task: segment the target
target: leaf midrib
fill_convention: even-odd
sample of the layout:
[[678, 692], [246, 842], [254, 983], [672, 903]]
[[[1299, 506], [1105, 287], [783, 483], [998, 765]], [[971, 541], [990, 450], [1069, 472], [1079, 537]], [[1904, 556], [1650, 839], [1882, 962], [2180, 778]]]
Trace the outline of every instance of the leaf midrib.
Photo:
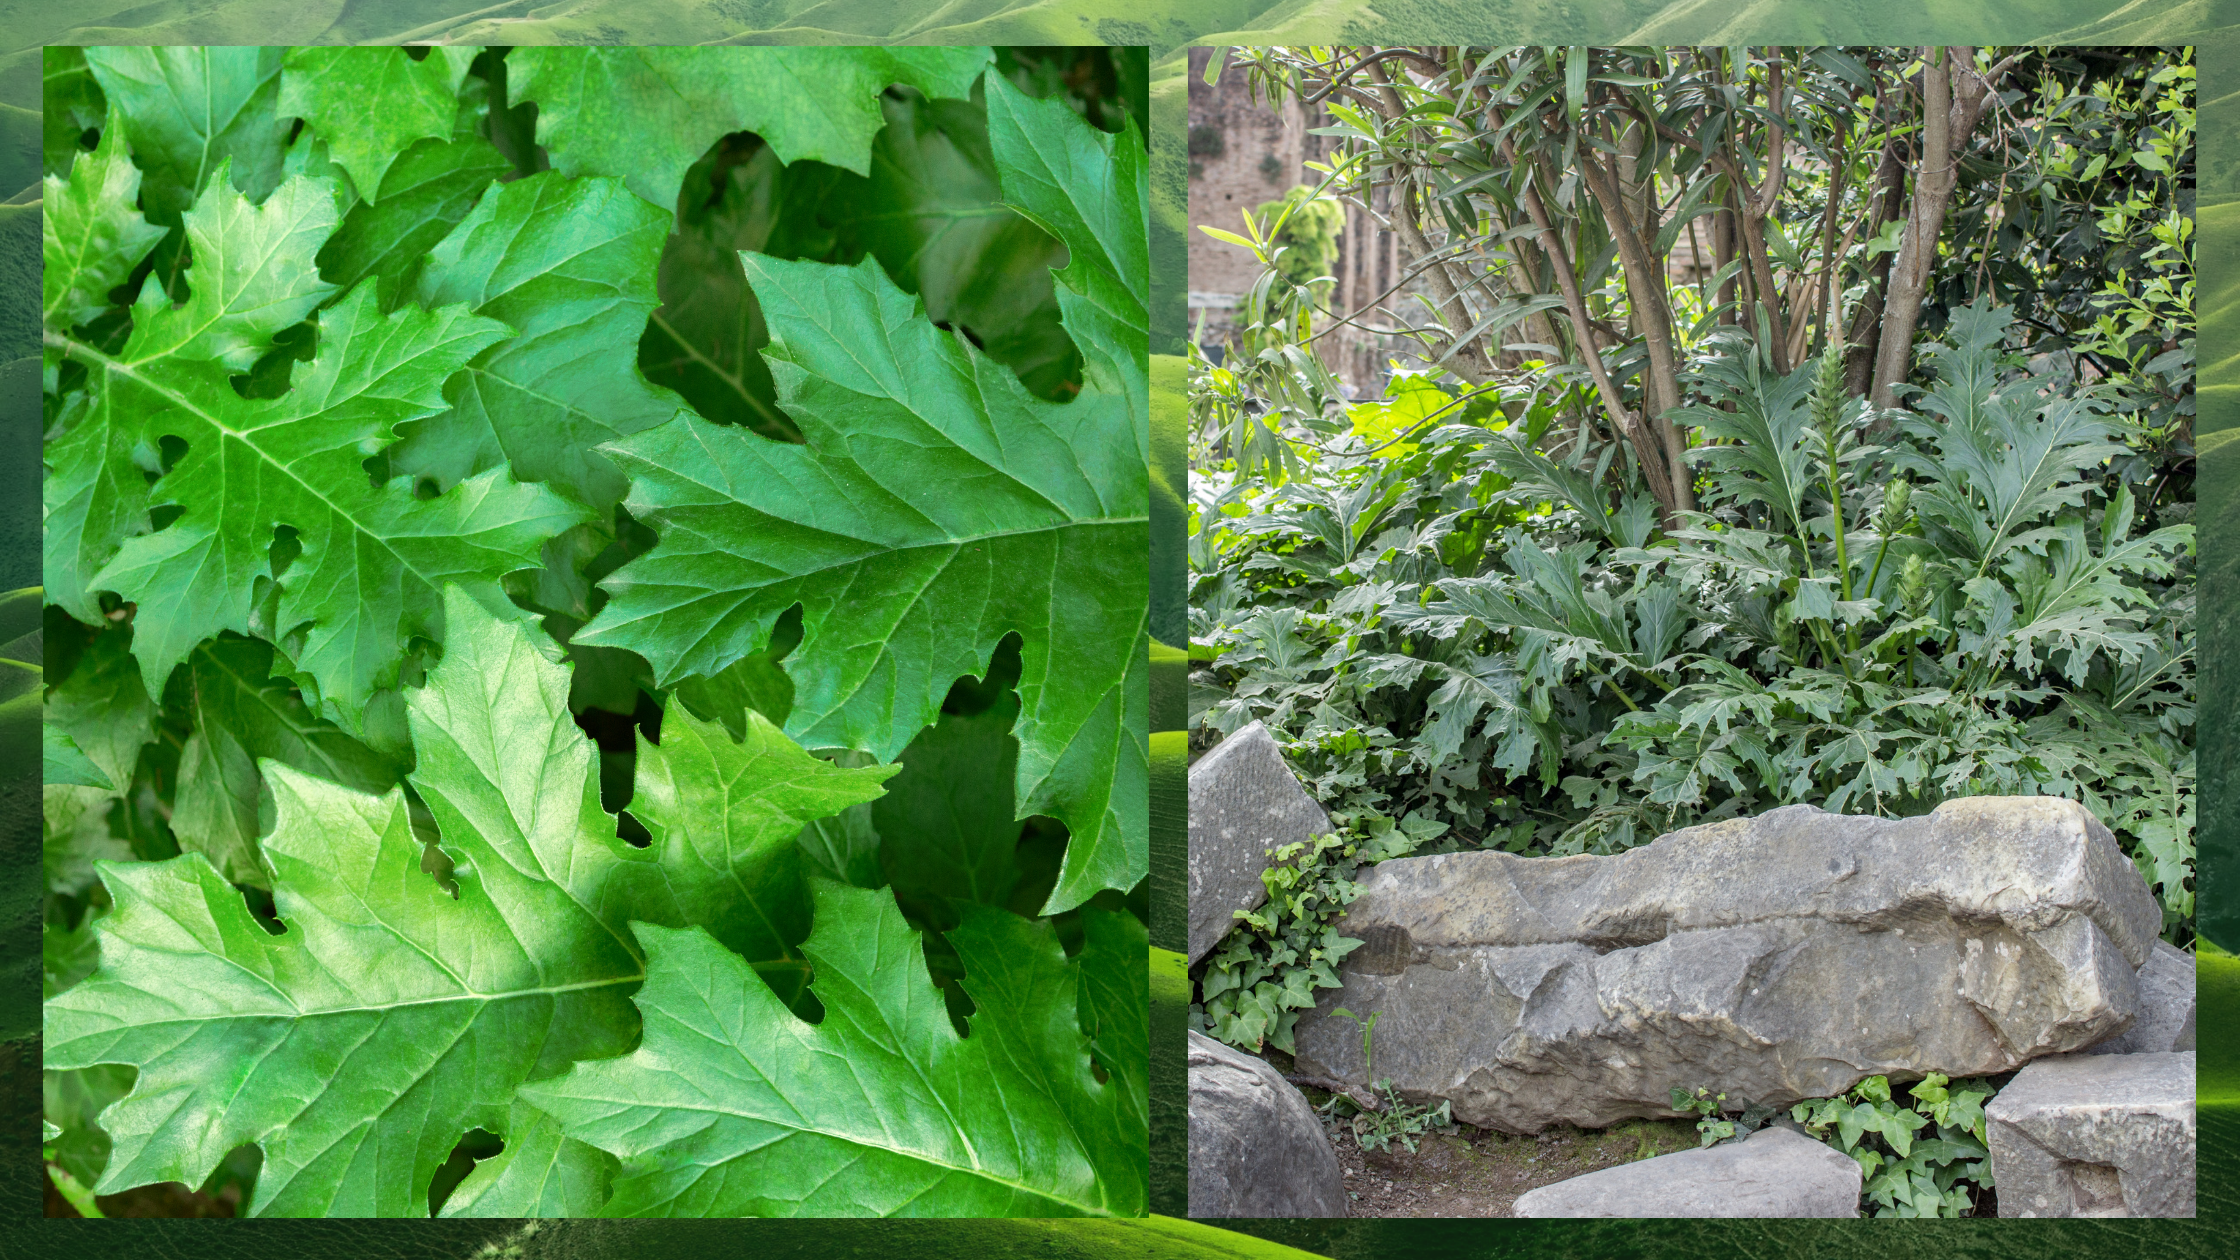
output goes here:
[[429, 589], [440, 589], [441, 580], [422, 571], [412, 559], [392, 545], [392, 538], [367, 527], [354, 513], [337, 504], [333, 498], [298, 474], [295, 468], [276, 459], [247, 433], [235, 429], [182, 393], [145, 377], [132, 366], [72, 337], [49, 332], [42, 335], [44, 342], [84, 361], [131, 380], [200, 419], [224, 437], [235, 439], [259, 458], [352, 529], [357, 535], [375, 541], [399, 567]]

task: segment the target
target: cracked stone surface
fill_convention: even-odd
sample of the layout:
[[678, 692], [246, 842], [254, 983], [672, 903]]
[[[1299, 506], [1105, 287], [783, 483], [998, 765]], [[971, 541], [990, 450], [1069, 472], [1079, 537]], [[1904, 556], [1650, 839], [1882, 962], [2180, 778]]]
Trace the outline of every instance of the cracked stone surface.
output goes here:
[[1869, 1075], [1987, 1075], [2094, 1044], [2130, 1026], [2140, 1007], [2138, 972], [2156, 943], [2161, 914], [2144, 881], [2108, 831], [2078, 804], [2056, 798], [1967, 798], [1907, 820], [1832, 815], [1807, 805], [1686, 829], [1615, 857], [1522, 858], [1494, 851], [1388, 860], [1367, 873], [1344, 930], [1364, 942], [1296, 1030], [1298, 1071], [1367, 1085], [1358, 1028], [1330, 1010], [1377, 1013], [1374, 1068], [1412, 1102], [1452, 1101], [1455, 1119], [1515, 1133], [1535, 1133], [1558, 1121], [1598, 1129], [1627, 1118], [1671, 1115], [1669, 1091], [1707, 1087], [1766, 1104], [1837, 1095]]
[[2195, 963], [2192, 955], [2158, 939], [2137, 976], [2140, 998], [2139, 1012], [2128, 1029], [2089, 1048], [2092, 1054], [2147, 1053], [2195, 1050]]
[[1861, 1165], [1832, 1147], [1785, 1128], [1767, 1127], [1738, 1142], [1663, 1155], [1580, 1176], [1527, 1192], [1516, 1200], [1513, 1214], [1519, 1217], [1783, 1217], [1856, 1218], [1862, 1186]]
[[2188, 1052], [2068, 1055], [2041, 1060], [2024, 1069], [1986, 1107], [1987, 1134], [2001, 1217], [2189, 1217], [2195, 1214], [2196, 1172], [2195, 1054]]
[[1267, 850], [1331, 831], [1327, 814], [1300, 786], [1266, 727], [1257, 720], [1225, 738], [1189, 769], [1189, 893], [1188, 958], [1194, 964], [1216, 945], [1234, 924], [1234, 912], [1253, 910], [1267, 898], [1261, 875], [1271, 862]]
[[1303, 1095], [1267, 1063], [1191, 1030], [1188, 1036], [1189, 1121], [1189, 1173], [1188, 1214], [1192, 1217], [1328, 1217], [1348, 1215], [1342, 1170], [1324, 1129]]

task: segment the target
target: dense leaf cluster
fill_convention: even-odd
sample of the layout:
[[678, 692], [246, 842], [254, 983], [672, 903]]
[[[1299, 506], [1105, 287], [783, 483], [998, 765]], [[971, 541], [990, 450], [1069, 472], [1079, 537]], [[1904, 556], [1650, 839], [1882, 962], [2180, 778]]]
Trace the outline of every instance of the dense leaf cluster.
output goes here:
[[241, 1182], [246, 1212], [275, 1215], [1133, 1215], [1145, 1205], [1146, 152], [1109, 64], [987, 48], [241, 48], [49, 49], [45, 146], [46, 1052], [50, 1159], [101, 1194], [159, 1182]]
[[[2190, 503], [2141, 505], [2158, 475], [2137, 453], [2142, 422], [2103, 391], [2029, 369], [2008, 349], [2010, 313], [1983, 303], [1951, 313], [1946, 340], [1925, 347], [1929, 380], [1900, 411], [1876, 414], [1842, 392], [1831, 355], [1776, 376], [1746, 338], [1712, 337], [1690, 363], [1692, 458], [1705, 508], [1668, 533], [1640, 482], [1576, 439], [1573, 387], [1540, 376], [1478, 398], [1405, 450], [1351, 434], [1282, 484], [1209, 468], [1196, 478], [1193, 714], [1204, 739], [1259, 717], [1277, 732], [1311, 792], [1340, 810], [1381, 812], [1445, 831], [1431, 844], [1553, 854], [1619, 851], [1675, 827], [1804, 801], [1837, 811], [1907, 815], [1960, 795], [2051, 793], [2082, 800], [2113, 827], [2164, 904], [2167, 936], [2189, 936], [2193, 885], [2193, 594]], [[1378, 409], [1403, 407], [1425, 382], [1404, 377]], [[1201, 394], [1224, 388], [1217, 368], [1200, 374]]]

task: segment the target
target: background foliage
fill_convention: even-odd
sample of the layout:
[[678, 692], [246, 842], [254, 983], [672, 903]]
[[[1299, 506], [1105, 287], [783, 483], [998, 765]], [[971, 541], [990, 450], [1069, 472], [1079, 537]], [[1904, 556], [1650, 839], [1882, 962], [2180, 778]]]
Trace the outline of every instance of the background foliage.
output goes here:
[[[951, 567], [985, 529], [1028, 534], [1004, 493], [1062, 509], [1034, 527], [1114, 591], [1143, 589], [1142, 81], [1105, 53], [1039, 49], [768, 52], [244, 49], [53, 49], [42, 147], [47, 238], [46, 966], [49, 1156], [62, 1175], [105, 1192], [170, 1179], [257, 1213], [583, 1214], [603, 1206], [621, 1166], [558, 1100], [540, 1112], [513, 1088], [625, 1050], [638, 1034], [630, 994], [669, 948], [713, 950], [772, 1000], [736, 1046], [789, 1026], [856, 1062], [855, 1077], [790, 1097], [794, 1184], [741, 1201], [679, 1193], [675, 1147], [629, 1149], [630, 1171], [672, 1183], [633, 1212], [1139, 1212], [1142, 1199], [1144, 873], [1142, 604], [1007, 581], [991, 606], [985, 559], [921, 610], [882, 584], [836, 609], [847, 624], [965, 626], [828, 649], [818, 637], [833, 598], [811, 580], [712, 646], [708, 605], [632, 610], [617, 640], [592, 644], [604, 606], [683, 542], [655, 475], [688, 466], [656, 444], [690, 435], [692, 459], [777, 460], [802, 488], [777, 511], [853, 544], [857, 566]], [[1024, 1071], [964, 1164], [868, 1120], [873, 1063], [981, 1077], [940, 1047], [989, 1044]], [[602, 110], [653, 80], [715, 92], [790, 55], [817, 62], [818, 108], [746, 101], [747, 116], [606, 116], [565, 94], [588, 75]], [[192, 1016], [162, 1004], [167, 964], [260, 971], [285, 1005], [211, 981]], [[226, 1045], [277, 1029], [256, 1108], [225, 1112]], [[819, 1200], [813, 1172], [839, 1137], [885, 1150], [886, 1172]], [[395, 1031], [352, 1060], [352, 1020], [450, 1020], [459, 1055], [421, 1062], [422, 1036]], [[981, 518], [940, 514], [953, 479], [911, 473], [912, 459], [982, 467]], [[910, 538], [811, 484], [855, 476], [918, 523]], [[751, 512], [767, 477], [698, 487], [699, 526]], [[755, 552], [761, 571], [798, 583], [826, 563], [797, 536]], [[789, 799], [802, 774], [886, 780], [885, 792]], [[818, 721], [830, 690], [887, 698], [877, 721]], [[425, 951], [441, 975], [353, 967], [396, 948]], [[984, 425], [1033, 457], [1012, 467], [967, 451]], [[353, 894], [325, 868], [349, 850], [384, 889]], [[1078, 650], [1109, 666], [1047, 678], [1050, 652]], [[722, 553], [700, 599], [731, 595], [741, 562]], [[893, 1018], [912, 1032], [851, 1043], [835, 1014], [862, 1028]], [[1003, 1165], [1017, 1191], [980, 1195], [976, 1171]], [[1052, 465], [1088, 469], [1079, 484], [1026, 486]], [[654, 668], [685, 639], [701, 644], [693, 669]], [[175, 1046], [154, 1031], [184, 1017], [207, 1036]], [[368, 1164], [337, 1157], [364, 1141], [394, 1154]], [[819, 942], [883, 940], [876, 960]], [[203, 922], [190, 944], [156, 924]], [[849, 1002], [875, 964], [886, 986]]]
[[[1841, 811], [1906, 816], [1955, 795], [2049, 792], [2081, 799], [2115, 830], [2162, 902], [2169, 939], [2191, 940], [2194, 886], [2192, 415], [2190, 57], [2156, 50], [2073, 59], [2053, 49], [1996, 103], [2013, 121], [1968, 160], [1983, 163], [1944, 226], [1908, 380], [1889, 409], [1861, 396], [1840, 340], [1782, 370], [1768, 321], [1754, 331], [1704, 288], [1665, 281], [1678, 332], [1673, 409], [1695, 509], [1676, 510], [1649, 485], [1624, 428], [1597, 414], [1621, 381], [1625, 407], [1653, 407], [1641, 335], [1603, 345], [1606, 382], [1541, 348], [1512, 345], [1477, 378], [1420, 363], [1396, 373], [1380, 398], [1345, 401], [1310, 351], [1312, 334], [1335, 318], [1306, 293], [1262, 286], [1241, 344], [1193, 369], [1192, 714], [1199, 746], [1256, 718], [1274, 730], [1308, 789], [1341, 819], [1376, 818], [1426, 852], [1495, 845], [1526, 854], [1615, 853], [1678, 826], [1804, 801]], [[1333, 889], [1282, 933], [1243, 923], [1199, 978], [1197, 1021], [1240, 1045], [1277, 1044], [1349, 943], [1335, 928], [1347, 881], [1300, 858], [1297, 880]], [[1326, 172], [1336, 193], [1388, 178], [1467, 194], [1438, 164], [1439, 109], [1362, 128]], [[1502, 213], [1439, 211], [1426, 190], [1420, 211], [1494, 284], [1508, 284]], [[1829, 180], [1793, 171], [1766, 219], [1768, 236], [1805, 241], [1826, 221]], [[1639, 289], [1603, 252], [1583, 275], [1604, 328], [1623, 328]], [[1864, 232], [1825, 264], [1850, 311], [1882, 281]], [[1322, 49], [1263, 54], [1260, 66], [1303, 91], [1361, 53]], [[1426, 362], [1451, 352], [1463, 331], [1436, 319], [1423, 329]], [[1683, 200], [1688, 182], [1653, 170], [1641, 176], [1663, 200]], [[1797, 293], [1804, 259], [1762, 288]], [[1264, 222], [1246, 233], [1277, 267]], [[1908, 49], [1847, 51], [1896, 65]]]

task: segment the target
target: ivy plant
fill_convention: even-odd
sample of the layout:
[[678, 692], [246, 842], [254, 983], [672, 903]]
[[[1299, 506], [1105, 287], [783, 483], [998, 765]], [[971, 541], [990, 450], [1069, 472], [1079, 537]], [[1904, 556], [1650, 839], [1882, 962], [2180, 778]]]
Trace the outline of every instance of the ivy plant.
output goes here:
[[1116, 78], [1041, 74], [1044, 58], [981, 48], [241, 48], [51, 48], [44, 149], [46, 1119], [47, 1162], [73, 1203], [164, 1182], [229, 1189], [246, 1215], [1140, 1215], [1147, 1199], [1146, 149], [1127, 103], [1096, 98]]

